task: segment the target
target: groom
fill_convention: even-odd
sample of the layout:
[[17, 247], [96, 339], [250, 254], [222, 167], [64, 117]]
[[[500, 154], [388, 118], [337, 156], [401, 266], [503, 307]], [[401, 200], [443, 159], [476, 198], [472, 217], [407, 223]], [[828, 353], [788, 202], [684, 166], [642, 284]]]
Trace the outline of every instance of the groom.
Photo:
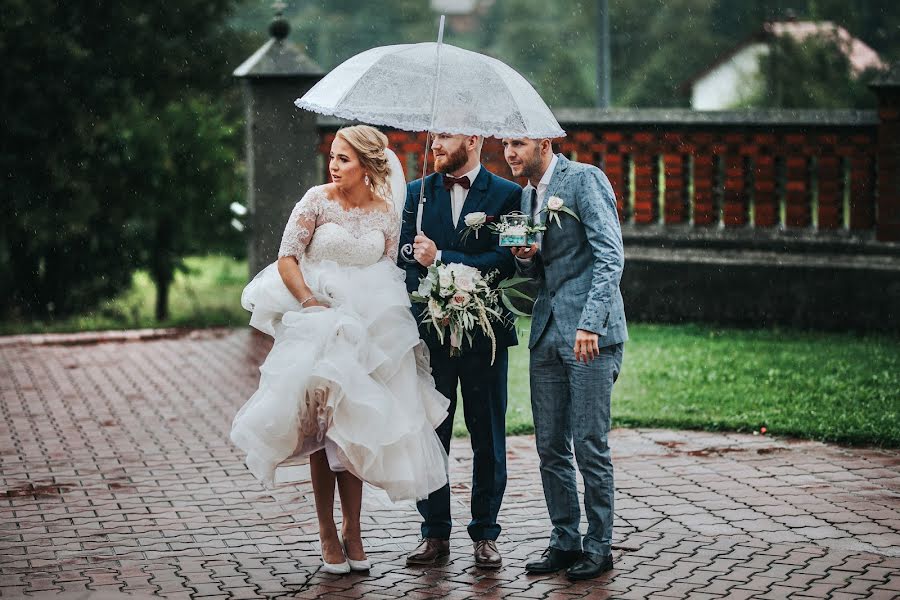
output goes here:
[[[553, 527], [548, 547], [540, 558], [525, 565], [528, 573], [551, 573], [566, 567], [569, 580], [591, 579], [612, 568], [611, 546], [614, 492], [613, 471], [607, 437], [610, 427], [610, 396], [621, 367], [624, 343], [628, 338], [623, 303], [618, 284], [624, 267], [624, 254], [615, 197], [607, 177], [597, 167], [567, 160], [562, 154], [553, 155], [550, 139], [503, 139], [505, 157], [514, 175], [526, 177], [529, 182], [522, 194], [522, 211], [545, 223], [546, 229], [538, 243], [512, 250], [520, 270], [540, 283], [534, 310], [529, 343], [531, 399], [544, 494]], [[589, 527], [583, 539], [580, 532], [580, 513], [572, 449], [585, 485], [584, 507]]]
[[[436, 172], [426, 177], [421, 232], [416, 232], [416, 220], [422, 179], [409, 183], [399, 245], [413, 244], [414, 256], [405, 261], [402, 254], [397, 264], [405, 269], [408, 292], [416, 291], [428, 267], [439, 261], [445, 264], [458, 263], [478, 268], [485, 276], [496, 269], [499, 273], [495, 283], [515, 273], [515, 262], [508, 250], [498, 246], [497, 237], [483, 228], [479, 235], [464, 235], [466, 214], [479, 211], [499, 221], [499, 216], [519, 209], [521, 188], [514, 183], [492, 174], [480, 164], [483, 137], [471, 135], [453, 135], [438, 133], [433, 135], [432, 150]], [[451, 357], [449, 342], [441, 343], [434, 331], [420, 325], [420, 334], [430, 350], [432, 372], [437, 390], [449, 399], [448, 418], [436, 429], [445, 449], [449, 452], [458, 386], [461, 390], [465, 420], [474, 453], [469, 534], [474, 543], [474, 557], [477, 567], [498, 568], [503, 563], [495, 542], [500, 532], [497, 517], [506, 485], [505, 418], [507, 402], [508, 347], [518, 343], [514, 330], [495, 324], [496, 357], [491, 365], [491, 340], [477, 329], [471, 348], [464, 343], [461, 356]], [[449, 540], [451, 529], [450, 489], [448, 484], [416, 505], [424, 520], [421, 527], [422, 543], [406, 558], [409, 565], [429, 565], [449, 555]], [[413, 304], [412, 310], [420, 323], [425, 304]]]

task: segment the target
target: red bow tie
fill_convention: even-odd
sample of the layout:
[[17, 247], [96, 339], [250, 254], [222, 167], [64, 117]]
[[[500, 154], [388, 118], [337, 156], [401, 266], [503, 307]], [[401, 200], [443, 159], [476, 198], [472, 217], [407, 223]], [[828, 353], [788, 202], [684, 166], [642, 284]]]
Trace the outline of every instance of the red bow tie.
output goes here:
[[470, 181], [468, 176], [464, 176], [457, 178], [448, 175], [444, 175], [443, 180], [443, 184], [446, 190], [450, 190], [455, 185], [460, 185], [464, 189], [470, 189], [471, 185]]

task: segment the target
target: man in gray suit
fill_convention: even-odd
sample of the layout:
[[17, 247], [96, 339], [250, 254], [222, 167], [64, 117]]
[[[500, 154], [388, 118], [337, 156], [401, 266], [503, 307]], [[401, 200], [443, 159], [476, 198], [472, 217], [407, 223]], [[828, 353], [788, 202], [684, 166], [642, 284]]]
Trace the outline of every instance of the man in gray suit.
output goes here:
[[[503, 139], [505, 156], [514, 176], [528, 178], [529, 184], [522, 192], [522, 211], [548, 227], [535, 245], [513, 249], [520, 272], [538, 281], [539, 289], [533, 312], [530, 340], [530, 379], [532, 406], [543, 487], [553, 528], [548, 548], [539, 559], [526, 565], [528, 573], [549, 573], [565, 568], [569, 580], [591, 579], [612, 568], [611, 544], [614, 502], [613, 470], [608, 442], [610, 426], [610, 396], [621, 367], [624, 343], [628, 338], [623, 303], [619, 284], [625, 261], [614, 192], [602, 170], [553, 154], [550, 139]], [[589, 528], [583, 538], [579, 529], [580, 513], [572, 448], [585, 484], [584, 506]]]

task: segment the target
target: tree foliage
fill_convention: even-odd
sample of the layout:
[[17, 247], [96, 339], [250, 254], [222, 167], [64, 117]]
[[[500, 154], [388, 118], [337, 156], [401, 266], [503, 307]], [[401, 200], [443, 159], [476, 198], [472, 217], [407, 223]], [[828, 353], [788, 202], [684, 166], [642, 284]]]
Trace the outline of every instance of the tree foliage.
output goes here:
[[825, 37], [810, 39], [800, 43], [787, 36], [779, 36], [772, 40], [769, 53], [760, 57], [761, 86], [753, 96], [746, 102], [746, 106], [776, 108], [807, 108], [812, 107], [825, 109], [875, 107], [875, 98], [866, 85], [878, 72], [871, 69], [857, 77], [852, 75], [850, 61], [840, 47], [839, 40]]
[[[761, 30], [764, 22], [794, 15], [800, 19], [834, 21], [873, 47], [887, 61], [900, 59], [900, 3], [887, 0], [675, 0], [608, 0], [610, 19], [613, 105], [632, 107], [686, 106], [690, 99], [684, 83], [740, 41]], [[551, 106], [594, 106], [597, 96], [597, 2], [593, 0], [497, 0], [479, 2], [477, 12], [467, 19], [452, 19], [445, 38], [448, 43], [493, 55], [514, 67], [529, 79]], [[437, 19], [425, 0], [385, 0], [375, 3], [322, 0], [295, 1], [288, 9], [295, 40], [306, 45], [311, 56], [327, 70], [365, 48], [386, 44], [435, 40]], [[250, 2], [237, 10], [235, 26], [258, 32], [268, 15], [266, 6]]]
[[[160, 291], [160, 316], [165, 314], [165, 291], [184, 254], [213, 246], [234, 248], [236, 237], [226, 231], [228, 201], [238, 196], [242, 105], [230, 71], [265, 40], [271, 5], [248, 0], [181, 0], [176, 3], [5, 0], [0, 21], [0, 47], [5, 63], [0, 75], [2, 206], [0, 232], [0, 314], [66, 314], [85, 310], [128, 285], [134, 268], [149, 268]], [[762, 27], [764, 20], [783, 18], [791, 8], [799, 19], [832, 20], [875, 48], [887, 62], [900, 59], [900, 3], [887, 0], [650, 0], [610, 0], [613, 103], [620, 106], [670, 106], [687, 104], [682, 84], [717, 56]], [[593, 106], [597, 92], [597, 3], [593, 0], [498, 0], [478, 2], [475, 15], [452, 19], [445, 41], [499, 57], [523, 73], [552, 106]], [[287, 8], [293, 40], [306, 45], [311, 56], [327, 70], [363, 49], [378, 45], [433, 40], [438, 18], [425, 0], [293, 0]], [[837, 107], [869, 105], [872, 101], [862, 82], [849, 82], [843, 60], [822, 44], [778, 48], [779, 62], [766, 70], [779, 94], [759, 98], [760, 105]], [[800, 86], [797, 73], [807, 73]]]
[[126, 109], [114, 115], [103, 132], [94, 159], [94, 175], [106, 184], [105, 194], [122, 200], [129, 208], [122, 232], [128, 243], [132, 262], [147, 269], [157, 288], [156, 318], [164, 321], [168, 316], [168, 291], [176, 271], [183, 268], [183, 258], [190, 254], [207, 252], [230, 236], [228, 204], [239, 198], [244, 188], [235, 170], [234, 140], [236, 127], [219, 106], [208, 98], [195, 94], [182, 101], [173, 101], [160, 108], [152, 108], [135, 101], [128, 103]]
[[[245, 45], [222, 26], [233, 0], [183, 0], [173, 5], [124, 0], [117, 2], [38, 2], [6, 0], [0, 24], [0, 49], [6, 61], [0, 76], [0, 105], [5, 131], [0, 148], [0, 165], [4, 174], [3, 205], [7, 212], [0, 226], [0, 281], [6, 293], [0, 296], [0, 313], [31, 315], [64, 314], [85, 310], [129, 284], [133, 269], [150, 265], [149, 255], [178, 257], [184, 244], [173, 242], [166, 247], [147, 246], [148, 238], [135, 223], [146, 223], [148, 214], [195, 201], [211, 210], [213, 200], [232, 185], [238, 137], [221, 136], [223, 122], [234, 123], [236, 115], [223, 100], [210, 101], [198, 112], [197, 98], [223, 97], [221, 92], [233, 86], [228, 77], [235, 51], [245, 54]], [[217, 177], [173, 177], [173, 168], [208, 170], [195, 164], [206, 157], [184, 152], [185, 144], [206, 151], [208, 146], [228, 154], [229, 162], [216, 157]], [[177, 116], [187, 114], [216, 122], [212, 137], [196, 122], [189, 133]], [[122, 151], [139, 142], [145, 152]]]

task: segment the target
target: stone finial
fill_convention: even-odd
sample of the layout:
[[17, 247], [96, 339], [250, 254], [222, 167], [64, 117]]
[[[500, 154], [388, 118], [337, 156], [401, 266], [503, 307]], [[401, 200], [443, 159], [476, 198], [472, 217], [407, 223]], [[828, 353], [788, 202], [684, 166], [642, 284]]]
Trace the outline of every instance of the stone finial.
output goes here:
[[283, 14], [287, 4], [279, 0], [272, 5], [275, 10], [275, 16], [269, 27], [270, 39], [234, 71], [233, 75], [238, 78], [255, 79], [283, 78], [290, 77], [311, 78], [321, 78], [324, 72], [301, 48], [289, 41], [287, 37], [290, 32], [290, 24]]
[[269, 27], [269, 32], [272, 37], [278, 40], [284, 40], [290, 32], [290, 23], [284, 18], [283, 13], [287, 5], [281, 1], [273, 3], [273, 7], [275, 10], [275, 16]]

